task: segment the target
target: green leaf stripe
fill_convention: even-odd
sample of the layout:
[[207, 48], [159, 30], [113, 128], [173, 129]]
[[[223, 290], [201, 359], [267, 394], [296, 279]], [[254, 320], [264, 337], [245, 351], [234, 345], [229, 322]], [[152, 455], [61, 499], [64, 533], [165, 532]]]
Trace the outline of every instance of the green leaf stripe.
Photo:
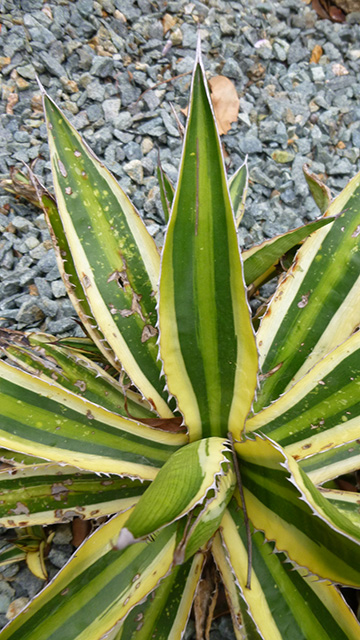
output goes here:
[[53, 523], [66, 522], [76, 516], [86, 519], [119, 513], [128, 509], [135, 504], [148, 486], [147, 482], [114, 476], [106, 477], [99, 477], [93, 474], [81, 473], [78, 469], [64, 466], [48, 464], [45, 468], [37, 465], [13, 472], [0, 472], [0, 525], [4, 527], [23, 527], [37, 525], [48, 525]]
[[177, 448], [186, 442], [186, 436], [156, 430], [115, 414], [65, 390], [37, 378], [0, 361], [0, 414], [2, 418], [0, 428], [0, 446], [55, 461], [77, 466], [82, 469], [122, 475], [138, 476], [144, 479], [152, 479], [157, 475], [157, 471]]
[[357, 174], [330, 206], [326, 216], [339, 215], [333, 223], [319, 230], [308, 239], [298, 253], [295, 263], [278, 289], [262, 321], [258, 334], [258, 343], [263, 374], [270, 374], [264, 379], [255, 411], [268, 405], [302, 376], [324, 356], [344, 341], [360, 323], [360, 307], [358, 303], [360, 292], [360, 174]]
[[157, 317], [156, 309], [157, 289], [160, 261], [156, 246], [136, 211], [113, 177], [89, 150], [81, 138], [48, 96], [44, 96], [44, 107], [47, 120], [54, 184], [61, 219], [84, 294], [90, 306], [92, 314], [110, 346], [135, 385], [139, 387], [164, 418], [172, 416], [165, 400], [164, 384], [160, 377], [160, 364], [157, 359], [158, 354], [156, 325]]
[[270, 540], [276, 540], [277, 550], [286, 552], [292, 561], [303, 567], [310, 568], [312, 573], [337, 583], [360, 586], [360, 544], [360, 530], [327, 501], [292, 458], [287, 456], [281, 448], [268, 440], [261, 441], [258, 435], [255, 441], [249, 440], [235, 446], [241, 460], [241, 471], [248, 514], [255, 528], [264, 531], [266, 538]]
[[269, 270], [275, 275], [276, 271], [275, 267], [284, 255], [299, 244], [316, 230], [331, 223], [334, 219], [325, 217], [276, 237], [266, 241], [247, 250], [242, 253], [244, 264], [244, 271], [245, 281], [247, 285], [254, 283], [254, 286], [258, 286], [258, 281], [263, 280], [264, 276]]
[[160, 583], [155, 592], [149, 595], [144, 603], [138, 605], [130, 612], [121, 628], [116, 640], [146, 640], [150, 638], [154, 640], [181, 640], [190, 612], [196, 587], [200, 578], [205, 556], [200, 553], [192, 559], [180, 566], [175, 567], [171, 574]]
[[272, 438], [297, 460], [314, 453], [318, 453], [355, 438], [360, 432], [360, 332], [357, 332], [317, 364], [298, 382], [278, 400], [249, 420], [245, 426], [248, 431], [256, 430]]
[[354, 472], [360, 468], [360, 439], [329, 449], [324, 452], [309, 456], [299, 461], [299, 465], [312, 481], [315, 484], [321, 484], [345, 474]]
[[35, 182], [45, 216], [50, 232], [56, 256], [58, 266], [69, 297], [79, 318], [88, 334], [97, 345], [101, 352], [112, 365], [119, 370], [119, 364], [111, 348], [104, 338], [103, 334], [98, 326], [86, 297], [78, 275], [59, 213], [56, 203], [50, 195], [43, 192], [43, 188], [38, 185], [36, 177]]
[[16, 332], [0, 329], [0, 346], [11, 359], [27, 371], [58, 385], [89, 400], [125, 417], [148, 418], [154, 418], [154, 413], [150, 410], [150, 406], [137, 394], [130, 390], [125, 392], [124, 388], [100, 366], [83, 355], [76, 355], [72, 349], [58, 346], [55, 337], [44, 334], [22, 334], [19, 340]]
[[[265, 542], [262, 532], [252, 533], [253, 553], [251, 590], [246, 589], [246, 532], [243, 519], [243, 512], [233, 498], [224, 517], [221, 534], [228, 558], [235, 576], [235, 583], [239, 601], [246, 599], [249, 609], [249, 614], [256, 625], [259, 635], [254, 635], [254, 629], [244, 620], [245, 632], [250, 631], [245, 637], [250, 639], [260, 637], [266, 640], [288, 640], [290, 632], [292, 640], [309, 640], [313, 638], [319, 640], [355, 640], [359, 633], [359, 624], [334, 586], [322, 583], [311, 577], [306, 578], [303, 571], [294, 569], [283, 554], [274, 553], [273, 543]], [[219, 553], [215, 548], [215, 559]]]
[[353, 491], [346, 491], [322, 488], [320, 490], [323, 496], [328, 500], [349, 519], [360, 528], [360, 493]]
[[174, 188], [171, 183], [169, 179], [163, 170], [160, 161], [157, 168], [157, 176], [159, 185], [161, 201], [165, 220], [167, 224], [170, 216], [170, 212], [174, 195]]
[[193, 79], [192, 94], [180, 173], [164, 247], [161, 271], [159, 313], [160, 337], [160, 351], [169, 390], [176, 397], [192, 440], [210, 436], [225, 436], [230, 429], [240, 434], [242, 423], [250, 408], [256, 384], [257, 355], [246, 298], [233, 213], [228, 191], [222, 155], [203, 70], [198, 56]]

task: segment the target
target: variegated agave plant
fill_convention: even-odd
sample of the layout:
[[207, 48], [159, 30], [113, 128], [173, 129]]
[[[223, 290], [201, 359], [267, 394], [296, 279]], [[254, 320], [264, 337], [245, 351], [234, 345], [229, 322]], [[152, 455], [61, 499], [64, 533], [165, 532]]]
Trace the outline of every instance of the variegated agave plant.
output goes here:
[[[360, 467], [360, 332], [356, 330], [360, 321], [360, 173], [331, 204], [319, 221], [244, 252], [241, 260], [235, 227], [244, 201], [246, 166], [242, 167], [228, 187], [219, 140], [199, 51], [193, 75], [189, 113], [176, 192], [161, 174], [163, 205], [171, 210], [162, 257], [129, 200], [103, 165], [97, 160], [48, 96], [44, 96], [57, 205], [44, 191], [38, 192], [46, 212], [67, 291], [89, 338], [58, 340], [46, 335], [2, 331], [3, 351], [14, 362], [1, 361], [0, 441], [4, 459], [12, 459], [13, 473], [1, 472], [0, 524], [8, 527], [55, 523], [75, 515], [87, 518], [115, 515], [97, 528], [54, 579], [0, 634], [2, 640], [114, 639], [119, 640], [181, 639], [195, 598], [197, 638], [207, 637], [210, 617], [203, 623], [201, 614], [214, 608], [198, 588], [205, 564], [214, 561], [225, 591], [237, 638], [340, 640], [359, 638], [359, 625], [335, 585], [360, 586], [359, 510], [357, 493], [321, 488], [322, 484]], [[272, 273], [281, 256], [301, 242], [301, 248], [276, 292], [255, 337], [246, 294]], [[319, 201], [327, 194], [309, 177]]]

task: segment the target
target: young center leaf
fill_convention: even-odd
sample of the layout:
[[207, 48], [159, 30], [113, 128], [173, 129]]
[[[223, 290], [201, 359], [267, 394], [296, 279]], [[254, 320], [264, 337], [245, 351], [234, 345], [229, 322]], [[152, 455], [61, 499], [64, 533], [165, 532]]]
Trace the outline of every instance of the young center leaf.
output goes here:
[[160, 331], [160, 352], [169, 390], [176, 397], [189, 431], [190, 440], [211, 436], [224, 436], [230, 431], [239, 434], [252, 402], [256, 385], [257, 355], [246, 296], [233, 212], [227, 185], [222, 155], [203, 68], [198, 52], [193, 78], [189, 113], [179, 177], [163, 252], [160, 283], [159, 321]]

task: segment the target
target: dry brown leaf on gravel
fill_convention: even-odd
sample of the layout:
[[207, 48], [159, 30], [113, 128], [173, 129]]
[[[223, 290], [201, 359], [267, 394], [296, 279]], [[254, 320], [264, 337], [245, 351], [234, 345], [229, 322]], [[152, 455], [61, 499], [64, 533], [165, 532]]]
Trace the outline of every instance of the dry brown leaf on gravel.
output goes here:
[[323, 50], [321, 46], [319, 45], [315, 45], [313, 49], [311, 54], [310, 63], [314, 63], [317, 64], [323, 54]]
[[164, 35], [171, 29], [175, 26], [176, 22], [176, 18], [175, 18], [170, 14], [166, 13], [163, 17], [162, 19], [163, 31]]
[[[213, 76], [209, 81], [210, 94], [214, 111], [219, 132], [220, 135], [226, 134], [231, 127], [231, 123], [237, 121], [238, 117], [240, 102], [233, 82], [224, 76]], [[188, 107], [180, 110], [186, 117], [188, 113]]]
[[240, 102], [234, 85], [232, 81], [226, 77], [221, 75], [213, 77], [209, 80], [209, 84], [211, 92], [211, 98], [220, 135], [227, 133], [231, 127], [231, 122], [236, 122], [238, 118], [239, 106]]
[[17, 93], [10, 93], [7, 98], [7, 102], [5, 111], [7, 115], [13, 115], [13, 108], [17, 103], [19, 99]]

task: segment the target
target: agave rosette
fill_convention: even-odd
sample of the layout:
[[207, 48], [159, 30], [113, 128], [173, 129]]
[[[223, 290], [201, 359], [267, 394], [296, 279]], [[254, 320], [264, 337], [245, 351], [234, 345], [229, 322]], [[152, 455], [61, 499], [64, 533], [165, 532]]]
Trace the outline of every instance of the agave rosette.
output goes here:
[[[62, 277], [89, 338], [75, 341], [59, 341], [50, 336], [1, 331], [1, 346], [12, 363], [1, 361], [0, 443], [2, 455], [16, 473], [0, 472], [0, 524], [8, 527], [60, 522], [77, 515], [87, 518], [112, 515], [83, 544], [53, 581], [0, 634], [4, 640], [97, 639], [105, 637], [119, 640], [180, 639], [186, 627], [205, 562], [212, 557], [223, 582], [237, 638], [294, 638], [357, 639], [360, 627], [335, 585], [360, 587], [360, 530], [356, 495], [322, 489], [320, 484], [359, 467], [360, 385], [360, 307], [356, 304], [360, 291], [360, 175], [356, 175], [319, 221], [239, 254], [234, 208], [240, 221], [247, 187], [246, 163], [229, 186], [199, 50], [193, 74], [189, 112], [177, 187], [173, 190], [165, 175], [161, 175], [163, 203], [170, 216], [162, 256], [126, 195], [48, 96], [44, 95], [56, 201], [37, 186], [53, 237]], [[295, 261], [278, 288], [255, 337], [248, 304], [246, 285], [263, 281], [287, 251], [301, 243]], [[197, 621], [197, 636], [206, 637], [209, 619], [204, 627]]]

